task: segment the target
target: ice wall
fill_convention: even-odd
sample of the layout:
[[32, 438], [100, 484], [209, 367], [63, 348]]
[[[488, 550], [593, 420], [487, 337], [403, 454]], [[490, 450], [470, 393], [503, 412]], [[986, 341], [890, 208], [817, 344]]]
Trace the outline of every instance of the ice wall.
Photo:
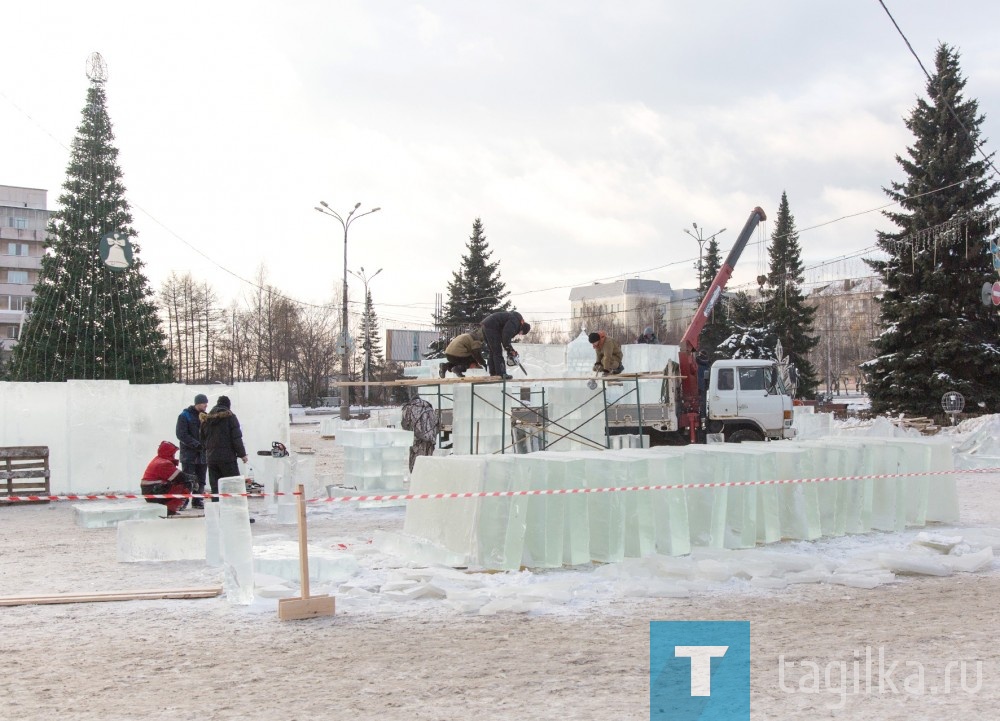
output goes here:
[[[934, 520], [957, 521], [955, 476], [907, 477], [711, 488], [697, 487], [652, 491], [625, 491], [491, 498], [423, 500], [409, 501], [404, 526], [407, 542], [394, 545], [405, 556], [407, 547], [419, 549], [420, 559], [491, 569], [570, 565], [595, 561], [608, 563], [655, 553], [681, 556], [693, 548], [740, 549], [787, 539], [808, 540], [877, 530], [898, 531]], [[948, 444], [900, 438], [835, 438], [796, 443], [755, 443], [594, 451], [542, 452], [524, 455], [419, 458], [411, 482], [410, 493], [425, 493], [597, 488], [807, 479], [951, 470], [952, 462]]]
[[178, 413], [191, 404], [196, 393], [205, 393], [213, 406], [219, 395], [230, 396], [233, 410], [240, 420], [248, 453], [253, 456], [257, 450], [269, 449], [274, 439], [289, 444], [289, 421], [286, 383], [278, 382], [203, 386], [174, 384], [132, 385], [125, 381], [69, 381], [65, 383], [0, 383], [0, 446], [43, 445], [50, 448], [51, 490], [57, 494], [137, 490], [144, 468], [154, 456], [161, 439], [176, 443], [175, 430]]
[[413, 441], [413, 431], [385, 428], [366, 429], [343, 429], [337, 438], [337, 444], [344, 447], [344, 482], [346, 486], [363, 491], [388, 490], [403, 490], [404, 478], [409, 473], [409, 449]]

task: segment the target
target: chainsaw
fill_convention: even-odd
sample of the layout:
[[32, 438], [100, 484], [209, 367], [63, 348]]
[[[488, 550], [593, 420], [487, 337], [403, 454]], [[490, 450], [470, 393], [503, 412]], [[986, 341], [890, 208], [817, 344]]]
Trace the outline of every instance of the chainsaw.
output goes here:
[[506, 365], [510, 367], [517, 365], [526, 377], [528, 375], [526, 370], [521, 363], [517, 354], [512, 355], [507, 355], [506, 361]]
[[[254, 477], [252, 468], [250, 468], [245, 479], [247, 495], [258, 497], [262, 496], [265, 490], [263, 484], [258, 483]], [[256, 455], [260, 456], [278, 458], [287, 457], [289, 454], [285, 445], [279, 441], [274, 441], [270, 450], [265, 450], [257, 451]]]

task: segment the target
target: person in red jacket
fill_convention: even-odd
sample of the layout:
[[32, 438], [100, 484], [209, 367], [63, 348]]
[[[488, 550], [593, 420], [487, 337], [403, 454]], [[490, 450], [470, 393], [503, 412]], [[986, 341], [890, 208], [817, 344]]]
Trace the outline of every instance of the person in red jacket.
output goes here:
[[[179, 449], [176, 445], [168, 441], [162, 441], [159, 446], [156, 457], [148, 464], [142, 477], [141, 486], [143, 495], [186, 494], [190, 492], [190, 488], [187, 478], [178, 467], [178, 461], [175, 456]], [[167, 506], [167, 516], [175, 516], [185, 500], [184, 498], [158, 499], [146, 498], [147, 502], [161, 504]]]

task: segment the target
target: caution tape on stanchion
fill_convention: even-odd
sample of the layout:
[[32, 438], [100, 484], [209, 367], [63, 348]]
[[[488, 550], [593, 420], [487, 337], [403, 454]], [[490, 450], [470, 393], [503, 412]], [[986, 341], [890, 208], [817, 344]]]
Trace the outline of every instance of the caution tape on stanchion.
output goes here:
[[[697, 483], [688, 483], [609, 487], [585, 487], [554, 489], [545, 489], [412, 494], [357, 495], [306, 499], [306, 503], [431, 500], [566, 495], [637, 491], [660, 491], [767, 486], [865, 480], [880, 480], [932, 476], [955, 475], [986, 475], [1000, 473], [1000, 467], [990, 468], [915, 472], [892, 474], [878, 474], [791, 479], [782, 479]], [[169, 494], [111, 494], [0, 496], [0, 503], [10, 502], [118, 500], [151, 499], [196, 499], [282, 496], [296, 496], [295, 492], [268, 493]]]

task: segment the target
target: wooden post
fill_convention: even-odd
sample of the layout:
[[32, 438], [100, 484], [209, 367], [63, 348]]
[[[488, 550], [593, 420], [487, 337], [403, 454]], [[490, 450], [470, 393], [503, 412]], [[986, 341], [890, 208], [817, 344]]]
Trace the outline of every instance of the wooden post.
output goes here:
[[317, 596], [310, 596], [307, 539], [306, 511], [303, 484], [298, 484], [296, 491], [298, 508], [299, 563], [300, 569], [301, 596], [283, 599], [279, 599], [278, 614], [280, 620], [294, 620], [335, 615], [335, 598], [325, 594]]

